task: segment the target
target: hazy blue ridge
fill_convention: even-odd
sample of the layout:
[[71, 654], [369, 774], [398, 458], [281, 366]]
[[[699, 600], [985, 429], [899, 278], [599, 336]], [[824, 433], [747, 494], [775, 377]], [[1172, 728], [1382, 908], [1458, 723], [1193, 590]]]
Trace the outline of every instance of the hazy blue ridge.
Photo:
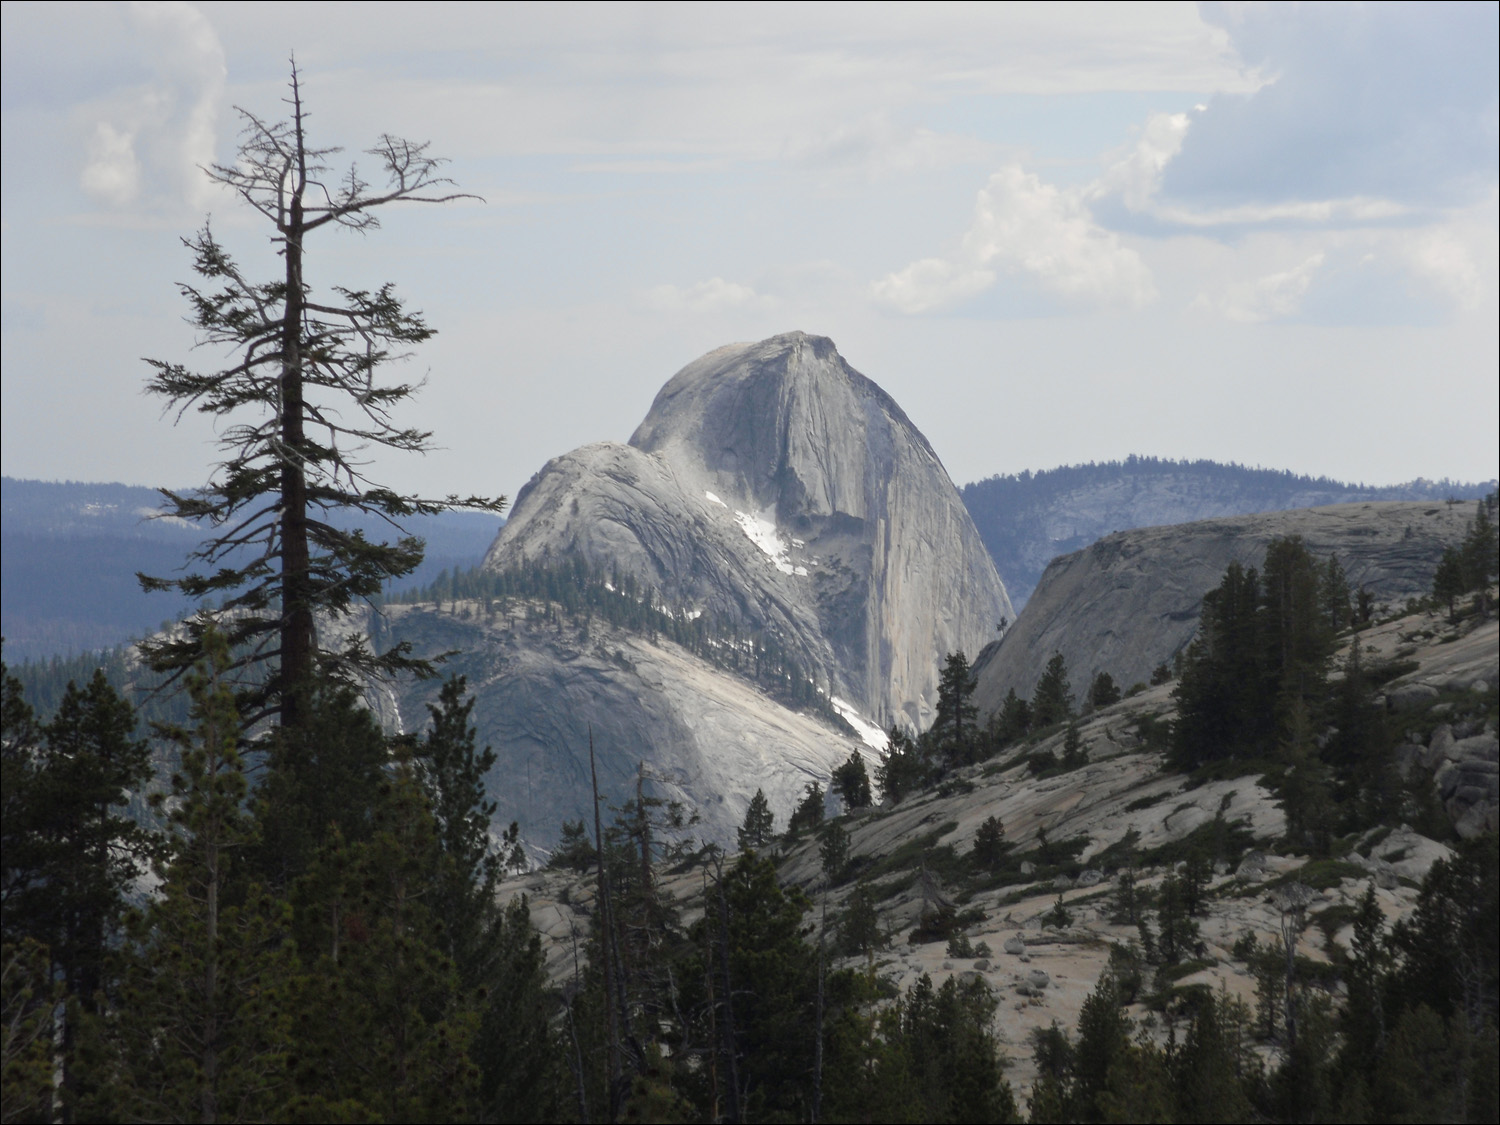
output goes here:
[[[168, 593], [143, 594], [136, 579], [137, 572], [169, 577], [178, 572], [205, 532], [182, 521], [148, 518], [160, 508], [161, 496], [155, 489], [114, 483], [46, 482], [0, 477], [0, 629], [5, 639], [5, 659], [11, 663], [103, 649], [138, 637], [193, 608], [187, 599]], [[505, 520], [486, 513], [454, 512], [404, 521], [405, 530], [426, 540], [426, 560], [413, 574], [390, 586], [391, 594], [431, 583], [444, 569], [465, 569], [478, 564]], [[379, 519], [353, 520], [344, 513], [330, 521], [339, 526], [363, 528], [370, 539], [387, 541], [400, 533]]]

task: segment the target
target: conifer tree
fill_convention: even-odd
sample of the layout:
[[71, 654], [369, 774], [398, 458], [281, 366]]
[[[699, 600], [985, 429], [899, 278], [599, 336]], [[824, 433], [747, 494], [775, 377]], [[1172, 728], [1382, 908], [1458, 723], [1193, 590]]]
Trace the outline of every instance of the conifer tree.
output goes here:
[[897, 804], [912, 792], [923, 784], [927, 777], [927, 770], [919, 748], [909, 735], [894, 725], [888, 733], [887, 747], [880, 755], [880, 760], [875, 772], [876, 783], [880, 786], [883, 798], [887, 799], [893, 804]]
[[422, 541], [410, 536], [379, 544], [337, 527], [331, 515], [346, 510], [398, 521], [459, 506], [499, 511], [503, 502], [477, 498], [415, 499], [369, 481], [360, 451], [373, 447], [418, 453], [430, 447], [429, 433], [395, 423], [391, 410], [415, 393], [415, 385], [382, 381], [384, 367], [433, 334], [421, 315], [407, 310], [390, 283], [374, 290], [337, 287], [319, 296], [306, 269], [309, 237], [325, 226], [367, 231], [377, 228], [379, 208], [398, 202], [443, 202], [460, 198], [424, 146], [385, 134], [370, 152], [386, 182], [381, 188], [364, 181], [355, 165], [336, 175], [326, 161], [338, 151], [309, 143], [300, 77], [294, 66], [289, 87], [290, 121], [270, 122], [242, 109], [243, 138], [234, 164], [209, 166], [208, 178], [229, 188], [269, 224], [282, 270], [274, 280], [257, 281], [229, 255], [208, 225], [186, 242], [202, 285], [182, 285], [201, 343], [234, 353], [229, 366], [206, 374], [157, 359], [147, 389], [179, 416], [190, 410], [219, 418], [223, 459], [213, 480], [195, 493], [164, 492], [166, 514], [210, 526], [214, 533], [189, 557], [205, 569], [176, 578], [140, 577], [145, 589], [174, 590], [193, 599], [222, 598], [220, 609], [200, 611], [183, 629], [142, 646], [155, 667], [177, 676], [198, 661], [210, 625], [227, 634], [238, 665], [259, 669], [240, 686], [246, 724], [274, 712], [288, 728], [305, 723], [316, 672], [347, 678], [421, 667], [401, 644], [378, 656], [357, 640], [336, 651], [319, 643], [319, 617], [346, 615], [357, 600], [375, 597], [389, 579], [411, 572], [422, 559]]
[[951, 765], [962, 765], [972, 761], [977, 747], [977, 709], [971, 701], [977, 684], [965, 655], [962, 651], [948, 654], [939, 680], [936, 713], [931, 732], [944, 759]]
[[758, 788], [749, 805], [744, 820], [737, 833], [740, 850], [757, 850], [763, 848], [774, 839], [774, 815], [762, 790]]
[[858, 750], [853, 750], [847, 760], [834, 770], [831, 785], [842, 801], [846, 810], [868, 808], [873, 800], [869, 775], [863, 757]]
[[995, 740], [1002, 747], [1020, 741], [1033, 727], [1033, 717], [1031, 705], [1027, 700], [1019, 697], [1013, 686], [1008, 692], [995, 719]]
[[803, 797], [794, 811], [788, 826], [789, 833], [795, 835], [805, 831], [815, 831], [823, 824], [825, 813], [825, 795], [821, 786], [816, 780], [807, 784]]
[[189, 680], [195, 728], [169, 731], [180, 750], [180, 767], [172, 778], [169, 849], [158, 869], [162, 893], [131, 920], [135, 945], [129, 956], [122, 1009], [128, 1018], [113, 1022], [125, 1076], [100, 1110], [147, 1120], [251, 1120], [277, 1116], [281, 1108], [291, 1027], [290, 994], [297, 971], [284, 903], [275, 903], [260, 886], [246, 884], [241, 870], [257, 827], [245, 808], [247, 786], [239, 749], [240, 723], [232, 692], [222, 678], [231, 661], [223, 635], [205, 635], [206, 656]]
[[1065, 659], [1057, 652], [1049, 661], [1038, 683], [1032, 698], [1031, 706], [1034, 728], [1042, 728], [1065, 722], [1073, 715], [1073, 701]]

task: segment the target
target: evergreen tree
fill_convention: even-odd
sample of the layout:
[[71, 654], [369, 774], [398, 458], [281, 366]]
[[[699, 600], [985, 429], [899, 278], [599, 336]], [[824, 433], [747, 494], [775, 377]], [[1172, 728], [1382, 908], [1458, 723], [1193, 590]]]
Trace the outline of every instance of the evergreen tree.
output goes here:
[[1447, 606], [1450, 621], [1457, 621], [1455, 602], [1469, 589], [1465, 570], [1464, 559], [1459, 549], [1451, 546], [1445, 548], [1433, 578], [1433, 596]]
[[815, 831], [822, 826], [825, 814], [825, 794], [820, 784], [814, 780], [807, 785], [802, 799], [794, 811], [788, 826], [788, 833], [795, 836], [805, 831]]
[[1018, 742], [1029, 733], [1033, 725], [1033, 717], [1031, 705], [1028, 701], [1018, 696], [1013, 686], [1008, 692], [996, 717], [995, 724], [995, 741], [1002, 747]]
[[998, 868], [1004, 857], [1007, 847], [1004, 838], [1004, 829], [999, 819], [993, 815], [986, 818], [977, 830], [972, 852], [974, 862], [982, 871], [993, 871]]
[[873, 802], [869, 775], [863, 757], [858, 750], [853, 750], [846, 761], [834, 770], [831, 785], [843, 803], [846, 810], [868, 808]]
[[172, 778], [169, 849], [158, 869], [162, 893], [131, 920], [135, 944], [129, 956], [122, 1010], [128, 1017], [113, 1023], [124, 1077], [96, 1109], [106, 1116], [122, 1115], [142, 1120], [255, 1120], [280, 1115], [291, 1026], [289, 994], [298, 973], [284, 906], [237, 875], [257, 828], [245, 808], [247, 786], [239, 749], [240, 719], [232, 691], [222, 678], [231, 660], [222, 634], [205, 635], [206, 657], [188, 681], [196, 728], [169, 731], [179, 748], [181, 765]]
[[876, 897], [869, 883], [860, 880], [848, 898], [838, 925], [838, 950], [845, 955], [863, 954], [871, 957], [875, 951], [886, 948], [890, 942], [880, 928]]
[[354, 169], [332, 178], [326, 160], [338, 150], [313, 148], [307, 139], [299, 76], [294, 68], [290, 84], [291, 121], [272, 124], [242, 110], [244, 137], [233, 165], [211, 165], [208, 178], [231, 189], [271, 224], [282, 270], [273, 281], [253, 282], [206, 226], [186, 243], [203, 287], [183, 286], [201, 342], [236, 354], [228, 368], [204, 374], [158, 359], [147, 388], [179, 416], [190, 410], [226, 419], [220, 430], [224, 458], [218, 474], [199, 492], [164, 492], [167, 514], [215, 529], [191, 557], [205, 569], [179, 578], [140, 577], [145, 589], [174, 590], [192, 599], [221, 598], [218, 610], [202, 610], [181, 630], [142, 646], [156, 668], [181, 675], [198, 661], [210, 625], [226, 633], [238, 663], [261, 669], [241, 687], [246, 724], [274, 712], [287, 728], [304, 724], [317, 674], [353, 678], [421, 666], [401, 644], [376, 657], [357, 639], [336, 652], [318, 645], [317, 618], [346, 615], [356, 600], [374, 598], [388, 580], [410, 572], [422, 560], [422, 542], [412, 536], [379, 545], [336, 527], [326, 514], [344, 509], [397, 521], [458, 506], [500, 511], [502, 500], [416, 500], [370, 482], [355, 451], [376, 447], [417, 453], [430, 447], [430, 434], [394, 423], [390, 410], [416, 392], [415, 385], [377, 382], [384, 366], [433, 334], [420, 315], [406, 311], [389, 283], [374, 291], [335, 287], [327, 298], [316, 295], [305, 270], [308, 239], [319, 228], [375, 229], [380, 208], [395, 202], [442, 202], [459, 198], [424, 145], [385, 135], [371, 152], [388, 182], [374, 189]]
[[1109, 672], [1101, 671], [1095, 677], [1089, 688], [1088, 701], [1091, 708], [1097, 710], [1111, 705], [1121, 700], [1122, 694]]
[[819, 833], [819, 853], [825, 878], [834, 884], [841, 882], [848, 866], [850, 842], [849, 834], [836, 820], [825, 825]]
[[476, 997], [462, 991], [456, 965], [441, 951], [443, 925], [429, 904], [432, 875], [440, 856], [436, 826], [408, 755], [399, 756], [372, 812], [373, 829], [360, 842], [344, 843], [335, 829], [302, 882], [302, 901], [322, 907], [321, 948], [300, 941], [309, 968], [292, 1003], [293, 1010], [321, 1015], [296, 1024], [292, 1076], [298, 1090], [288, 1116], [307, 1119], [379, 1118], [392, 1121], [450, 1121], [476, 1102], [481, 1074], [469, 1051], [480, 1020]]
[[[70, 682], [51, 722], [38, 728], [21, 696], [19, 684], [0, 667], [4, 688], [5, 778], [0, 915], [6, 943], [15, 948], [30, 940], [49, 951], [51, 972], [70, 1005], [55, 1046], [61, 1067], [58, 1096], [69, 1119], [93, 1096], [87, 1084], [95, 1078], [76, 1065], [80, 1022], [98, 1013], [117, 984], [108, 967], [110, 949], [120, 934], [127, 892], [142, 873], [154, 842], [124, 810], [151, 773], [147, 744], [134, 737], [135, 713], [98, 671], [84, 690]], [[32, 962], [12, 959], [11, 964], [20, 971]]]
[[749, 805], [743, 822], [737, 833], [739, 846], [742, 851], [762, 849], [774, 839], [774, 815], [762, 790], [758, 788]]
[[976, 683], [965, 654], [961, 651], [948, 654], [938, 683], [938, 701], [931, 733], [943, 758], [949, 765], [961, 765], [973, 761], [977, 748], [977, 708], [971, 703]]
[[897, 804], [927, 781], [928, 771], [918, 746], [905, 732], [893, 726], [888, 734], [887, 749], [880, 754], [880, 761], [875, 772], [875, 779], [881, 790], [882, 796], [893, 804]]
[[1073, 700], [1065, 661], [1061, 653], [1056, 653], [1050, 660], [1036, 687], [1031, 704], [1034, 728], [1044, 728], [1065, 722], [1073, 716]]
[[432, 727], [416, 748], [414, 765], [435, 819], [438, 858], [434, 874], [432, 906], [444, 922], [441, 946], [457, 967], [465, 989], [485, 987], [496, 971], [502, 927], [496, 892], [500, 879], [500, 860], [488, 835], [497, 804], [486, 797], [483, 778], [497, 760], [492, 749], [477, 750], [472, 715], [475, 699], [466, 696], [466, 680], [456, 676], [444, 682], [437, 704], [428, 707]]

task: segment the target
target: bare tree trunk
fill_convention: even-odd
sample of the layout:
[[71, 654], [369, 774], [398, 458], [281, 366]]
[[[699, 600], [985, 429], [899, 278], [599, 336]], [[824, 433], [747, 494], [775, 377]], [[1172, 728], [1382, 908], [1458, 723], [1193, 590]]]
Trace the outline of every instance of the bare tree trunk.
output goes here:
[[310, 584], [310, 559], [305, 468], [303, 461], [305, 442], [304, 422], [305, 404], [301, 347], [305, 294], [302, 265], [305, 219], [302, 200], [307, 178], [307, 162], [299, 82], [294, 68], [292, 82], [297, 167], [287, 215], [281, 224], [286, 275], [282, 328], [281, 401], [281, 484], [282, 596], [280, 640], [281, 726], [294, 730], [303, 722], [306, 702], [303, 697], [312, 680], [315, 631]]
[[618, 1119], [618, 1095], [621, 1073], [618, 1016], [615, 1007], [614, 973], [618, 970], [612, 958], [612, 943], [613, 920], [611, 915], [605, 853], [603, 846], [596, 764], [591, 724], [588, 733], [595, 830], [596, 852], [601, 925], [603, 929], [600, 945], [604, 980], [608, 1070], [609, 1118], [612, 1122]]

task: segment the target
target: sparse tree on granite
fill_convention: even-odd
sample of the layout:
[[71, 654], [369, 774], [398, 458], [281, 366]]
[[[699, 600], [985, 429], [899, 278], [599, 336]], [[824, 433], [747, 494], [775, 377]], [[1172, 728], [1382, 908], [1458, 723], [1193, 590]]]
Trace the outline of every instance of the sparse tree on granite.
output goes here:
[[797, 806], [789, 822], [788, 830], [790, 834], [795, 835], [805, 831], [814, 831], [821, 827], [825, 814], [825, 794], [820, 784], [814, 781], [808, 783], [802, 799]]
[[1090, 686], [1088, 697], [1089, 703], [1092, 708], [1097, 710], [1111, 705], [1121, 700], [1122, 694], [1109, 672], [1101, 671], [1096, 676]]
[[762, 790], [758, 788], [748, 807], [744, 820], [738, 831], [738, 843], [741, 851], [762, 849], [774, 839], [774, 815]]
[[919, 748], [913, 739], [901, 729], [893, 726], [888, 735], [887, 749], [880, 754], [880, 762], [875, 772], [875, 779], [881, 788], [882, 795], [893, 804], [897, 804], [926, 781], [928, 773]]
[[858, 750], [853, 750], [846, 761], [833, 771], [832, 785], [847, 810], [867, 808], [873, 803], [870, 779], [863, 757]]
[[1073, 716], [1073, 699], [1065, 660], [1061, 653], [1056, 653], [1050, 660], [1035, 690], [1032, 701], [1033, 724], [1034, 728], [1043, 728], [1065, 722]]

